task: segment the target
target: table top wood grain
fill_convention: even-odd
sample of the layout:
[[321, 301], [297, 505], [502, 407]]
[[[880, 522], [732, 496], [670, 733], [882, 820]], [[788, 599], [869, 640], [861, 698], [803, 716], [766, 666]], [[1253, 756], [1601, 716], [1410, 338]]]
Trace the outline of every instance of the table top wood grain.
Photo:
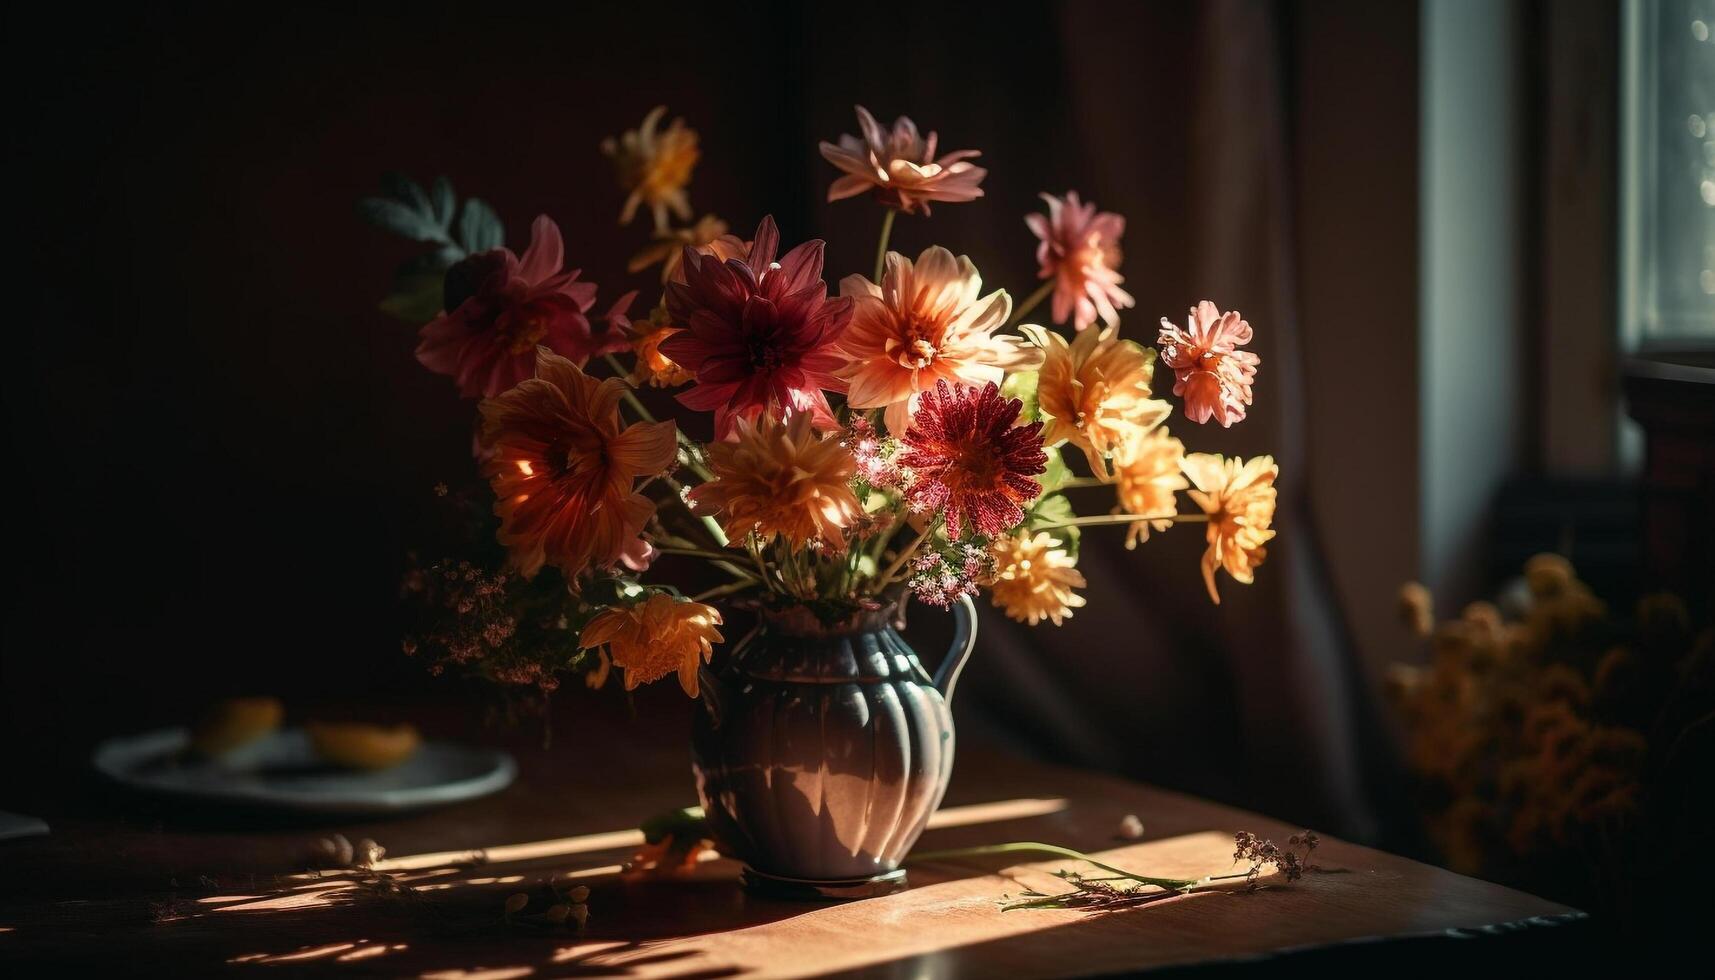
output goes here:
[[[614, 873], [637, 839], [632, 829], [645, 816], [692, 801], [685, 746], [671, 732], [613, 730], [598, 764], [581, 745], [546, 750], [515, 739], [523, 777], [500, 795], [448, 809], [364, 824], [306, 824], [243, 814], [174, 810], [93, 787], [56, 815], [50, 836], [0, 843], [0, 962], [61, 970], [148, 966], [181, 976], [206, 974], [473, 977], [601, 976], [668, 977], [860, 975], [1057, 977], [1131, 972], [1159, 966], [1238, 960], [1309, 947], [1577, 917], [1570, 907], [1326, 836], [1310, 873], [1298, 881], [1175, 896], [1116, 911], [1002, 910], [1008, 896], [1067, 887], [1050, 873], [1075, 862], [1015, 855], [913, 866], [910, 889], [896, 895], [841, 904], [800, 904], [753, 898], [737, 888], [737, 866], [724, 859], [704, 862], [686, 879], [637, 881]], [[947, 803], [918, 847], [925, 851], [1016, 841], [1042, 841], [1083, 850], [1140, 873], [1187, 878], [1233, 871], [1233, 832], [1244, 830], [1281, 841], [1298, 829], [1264, 817], [1101, 774], [1065, 769], [963, 746]], [[375, 874], [307, 871], [316, 838], [334, 832], [375, 839], [389, 850]], [[583, 932], [546, 926], [530, 914], [547, 906], [547, 882], [556, 876], [589, 885], [589, 920]], [[529, 893], [532, 904], [509, 924], [502, 912], [507, 895]], [[1139, 816], [1146, 834], [1135, 842], [1115, 839], [1125, 815]]]

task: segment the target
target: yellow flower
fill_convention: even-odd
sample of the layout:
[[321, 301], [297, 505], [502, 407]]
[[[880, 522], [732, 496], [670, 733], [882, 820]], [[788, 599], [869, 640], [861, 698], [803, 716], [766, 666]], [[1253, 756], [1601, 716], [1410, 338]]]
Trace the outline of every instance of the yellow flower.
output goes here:
[[1057, 626], [1072, 615], [1072, 610], [1085, 605], [1085, 598], [1072, 590], [1086, 586], [1086, 580], [1075, 567], [1076, 560], [1063, 549], [1062, 541], [1045, 532], [1026, 532], [997, 538], [990, 547], [997, 564], [990, 588], [992, 602], [1014, 620], [1034, 626], [1046, 617]]
[[659, 105], [647, 115], [638, 129], [624, 132], [618, 140], [608, 138], [602, 142], [602, 151], [614, 160], [621, 187], [630, 192], [620, 215], [620, 224], [631, 223], [640, 205], [648, 204], [652, 211], [657, 232], [664, 232], [668, 226], [667, 215], [669, 210], [682, 221], [690, 221], [692, 212], [685, 190], [700, 154], [697, 134], [676, 117], [664, 132], [656, 129], [667, 108]]
[[861, 517], [864, 510], [850, 488], [857, 461], [836, 437], [820, 437], [812, 428], [809, 413], [795, 413], [788, 422], [761, 415], [754, 423], [737, 418], [735, 441], [717, 441], [708, 446], [708, 462], [715, 479], [691, 490], [690, 497], [694, 510], [716, 514], [728, 536], [736, 541], [753, 532], [765, 538], [778, 534], [795, 548], [814, 543], [837, 554], [847, 549], [843, 531]]
[[1083, 450], [1095, 474], [1105, 478], [1108, 473], [1105, 458], [1129, 441], [1140, 437], [1159, 425], [1171, 411], [1168, 403], [1150, 398], [1154, 354], [1134, 342], [1117, 339], [1117, 328], [1085, 329], [1070, 342], [1058, 334], [1033, 325], [1019, 328], [1046, 351], [1039, 377], [1038, 400], [1046, 425], [1042, 436], [1049, 446], [1065, 440]]
[[661, 679], [676, 670], [683, 691], [692, 698], [699, 695], [698, 667], [712, 657], [712, 644], [724, 640], [716, 627], [724, 622], [718, 611], [711, 606], [658, 592], [636, 605], [611, 607], [600, 612], [585, 625], [579, 639], [580, 649], [607, 647], [613, 665], [623, 669], [626, 690]]
[[1221, 567], [1238, 582], [1249, 585], [1254, 579], [1254, 570], [1266, 557], [1265, 543], [1276, 535], [1270, 528], [1275, 509], [1278, 468], [1271, 456], [1260, 456], [1247, 461], [1196, 452], [1185, 456], [1181, 468], [1194, 487], [1188, 494], [1209, 516], [1206, 534], [1208, 545], [1200, 565], [1210, 597], [1218, 605], [1220, 601], [1215, 582], [1215, 570]]
[[[1182, 473], [1181, 464], [1184, 454], [1183, 444], [1163, 427], [1133, 439], [1121, 446], [1115, 456], [1116, 489], [1119, 506], [1124, 512], [1139, 515], [1171, 515], [1177, 512], [1176, 493], [1189, 487]], [[1146, 541], [1151, 530], [1164, 531], [1173, 524], [1170, 518], [1133, 522], [1128, 531], [1126, 546], [1133, 549], [1139, 541]]]

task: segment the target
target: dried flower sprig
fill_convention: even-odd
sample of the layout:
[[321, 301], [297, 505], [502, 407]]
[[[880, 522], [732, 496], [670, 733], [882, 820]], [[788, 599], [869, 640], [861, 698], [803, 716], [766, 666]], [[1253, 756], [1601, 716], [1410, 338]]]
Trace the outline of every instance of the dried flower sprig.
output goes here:
[[908, 863], [957, 860], [1000, 854], [1029, 853], [1054, 855], [1083, 862], [1109, 874], [1101, 877], [1063, 869], [1051, 873], [1073, 887], [1071, 891], [1051, 895], [1032, 891], [1023, 893], [1023, 901], [1002, 904], [1002, 911], [1042, 908], [1067, 908], [1107, 910], [1184, 894], [1234, 880], [1246, 879], [1248, 891], [1256, 889], [1266, 868], [1273, 868], [1289, 882], [1298, 880], [1305, 871], [1321, 870], [1306, 861], [1321, 840], [1311, 830], [1292, 835], [1286, 848], [1247, 832], [1235, 834], [1235, 863], [1245, 859], [1253, 862], [1245, 871], [1186, 879], [1143, 875], [1105, 863], [1088, 854], [1060, 846], [1036, 842], [1019, 842], [911, 854]]

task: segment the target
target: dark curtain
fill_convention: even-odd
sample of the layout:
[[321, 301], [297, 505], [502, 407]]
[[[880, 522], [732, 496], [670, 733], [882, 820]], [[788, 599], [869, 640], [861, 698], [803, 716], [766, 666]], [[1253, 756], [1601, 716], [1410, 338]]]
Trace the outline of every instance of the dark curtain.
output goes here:
[[[1211, 607], [1197, 572], [1201, 529], [1177, 528], [1128, 553], [1117, 530], [1085, 535], [1089, 605], [1062, 629], [1026, 630], [992, 614], [961, 695], [968, 734], [1261, 808], [1338, 832], [1368, 833], [1362, 746], [1378, 745], [1363, 681], [1330, 600], [1307, 503], [1302, 330], [1295, 298], [1291, 7], [1234, 1], [1209, 4], [928, 5], [901, 19], [814, 4], [600, 6], [498, 14], [491, 8], [420, 4], [410, 15], [282, 9], [268, 31], [202, 14], [124, 12], [76, 23], [53, 7], [7, 11], [8, 82], [18, 109], [7, 151], [22, 167], [14, 286], [24, 297], [4, 399], [17, 481], [4, 666], [7, 742], [64, 725], [84, 736], [171, 719], [213, 695], [249, 690], [394, 698], [432, 686], [398, 651], [396, 580], [406, 550], [421, 542], [431, 485], [468, 479], [471, 405], [412, 361], [413, 333], [375, 310], [393, 268], [412, 248], [358, 223], [352, 205], [387, 170], [443, 175], [497, 207], [515, 244], [539, 211], [565, 229], [569, 258], [612, 295], [650, 280], [622, 272], [644, 229], [615, 227], [621, 197], [596, 146], [663, 102], [703, 134], [692, 202], [745, 230], [772, 211], [787, 241], [826, 237], [829, 278], [868, 269], [881, 213], [867, 201], [823, 203], [830, 170], [814, 143], [854, 129], [853, 102], [939, 130], [945, 147], [984, 150], [987, 198], [900, 222], [893, 244], [909, 254], [935, 242], [969, 254], [988, 280], [1021, 296], [1034, 288], [1033, 240], [1021, 221], [1040, 191], [1075, 189], [1129, 219], [1124, 270], [1137, 301], [1125, 333], [1143, 342], [1202, 297], [1242, 311], [1256, 327], [1263, 367], [1251, 420], [1232, 431], [1177, 425], [1191, 450], [1274, 454], [1282, 466], [1279, 536], [1252, 589], [1224, 583], [1224, 605]], [[1092, 491], [1083, 512], [1106, 510], [1110, 501]], [[23, 770], [41, 753], [9, 748]]]

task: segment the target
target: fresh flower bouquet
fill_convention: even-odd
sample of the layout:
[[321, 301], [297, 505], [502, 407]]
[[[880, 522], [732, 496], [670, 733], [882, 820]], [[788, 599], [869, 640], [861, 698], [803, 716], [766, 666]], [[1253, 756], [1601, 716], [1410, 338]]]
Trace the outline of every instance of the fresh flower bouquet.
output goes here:
[[[601, 307], [596, 286], [568, 269], [559, 227], [540, 215], [521, 255], [506, 247], [500, 219], [478, 199], [459, 204], [444, 177], [427, 189], [400, 177], [360, 207], [370, 221], [434, 248], [404, 265], [383, 310], [421, 325], [417, 359], [479, 401], [475, 456], [489, 487], [504, 562], [443, 561], [414, 568], [406, 583], [438, 616], [406, 649], [547, 693], [570, 673], [599, 688], [617, 667], [627, 690], [674, 674], [691, 697], [722, 633], [717, 598], [769, 609], [798, 608], [831, 625], [907, 596], [942, 608], [986, 589], [994, 605], [1022, 623], [1061, 622], [1084, 604], [1076, 560], [1081, 526], [1127, 525], [1129, 547], [1182, 521], [1205, 524], [1202, 578], [1217, 603], [1216, 570], [1249, 584], [1273, 533], [1275, 462], [1188, 453], [1166, 425], [1172, 406], [1157, 397], [1156, 351], [1119, 336], [1119, 311], [1134, 305], [1118, 271], [1124, 220], [1069, 192], [1023, 220], [1037, 240], [1040, 285], [1020, 304], [1003, 288], [987, 292], [973, 262], [937, 245], [912, 258], [886, 248], [895, 218], [983, 197], [976, 150], [938, 154], [937, 139], [901, 117], [888, 130], [859, 106], [860, 133], [819, 147], [838, 172], [828, 200], [868, 196], [884, 209], [872, 273], [847, 275], [830, 296], [820, 240], [787, 247], [768, 216], [744, 239], [711, 215], [694, 221], [686, 191], [699, 156], [696, 132], [656, 108], [637, 129], [603, 143], [627, 195], [619, 221], [650, 213], [654, 236], [628, 263], [633, 275], [659, 264], [659, 298], [635, 319], [636, 289]], [[1258, 361], [1247, 321], [1204, 300], [1181, 327], [1163, 318], [1156, 342], [1189, 422], [1231, 425], [1245, 418]], [[637, 397], [646, 388], [675, 389], [683, 409], [712, 415], [713, 442], [696, 441]], [[725, 581], [692, 596], [649, 573], [663, 555], [707, 561]], [[1077, 517], [1066, 490], [1111, 487], [1113, 512]], [[1043, 302], [1063, 332], [1024, 321]], [[1089, 471], [1075, 475], [1068, 447]], [[1181, 490], [1196, 509], [1178, 512]]]

